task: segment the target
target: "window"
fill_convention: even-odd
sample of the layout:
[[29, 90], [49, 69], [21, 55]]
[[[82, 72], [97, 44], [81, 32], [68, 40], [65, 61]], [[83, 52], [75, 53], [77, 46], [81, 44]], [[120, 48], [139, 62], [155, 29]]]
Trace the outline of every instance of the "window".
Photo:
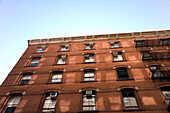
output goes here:
[[40, 58], [33, 58], [30, 64], [30, 66], [38, 66], [38, 64], [40, 60]]
[[55, 110], [56, 101], [57, 97], [57, 92], [49, 92], [51, 93], [46, 93], [45, 98], [44, 104], [43, 105], [42, 112], [54, 112]]
[[65, 44], [67, 45], [61, 45], [61, 51], [69, 51], [69, 44]]
[[95, 91], [91, 90], [85, 90], [87, 91], [83, 91], [83, 111], [92, 111], [96, 110], [95, 103]]
[[150, 51], [144, 51], [142, 52], [143, 58], [142, 56], [143, 60], [149, 60], [154, 59], [152, 57], [152, 53], [151, 55]]
[[37, 52], [38, 53], [43, 53], [46, 48], [46, 46], [39, 46]]
[[170, 105], [170, 87], [164, 87], [162, 88], [161, 89], [161, 90], [165, 98], [169, 105]]
[[123, 61], [122, 52], [113, 52], [113, 58], [114, 60], [112, 61]]
[[135, 40], [136, 44], [136, 47], [145, 47], [146, 46], [145, 41], [146, 40]]
[[154, 66], [150, 66], [149, 68], [152, 73], [152, 79], [159, 78], [163, 77], [164, 76], [160, 66], [158, 65]]
[[162, 43], [163, 46], [170, 45], [170, 38], [168, 39], [159, 39], [163, 42]]
[[7, 104], [7, 106], [4, 112], [5, 113], [14, 113], [15, 110], [19, 102], [20, 102], [21, 96], [15, 96], [11, 97], [11, 98]]
[[95, 49], [93, 48], [94, 44], [95, 43], [92, 42], [84, 44], [87, 46], [84, 48], [89, 50], [90, 49]]
[[29, 84], [30, 78], [31, 80], [32, 75], [23, 75], [23, 76], [20, 82], [21, 85], [28, 84]]
[[84, 73], [84, 81], [94, 81], [95, 79], [94, 74], [94, 70], [85, 70]]
[[52, 77], [51, 82], [55, 83], [56, 82], [61, 82], [62, 77], [62, 73], [60, 72], [55, 72], [57, 73], [53, 73]]
[[62, 55], [58, 57], [57, 65], [58, 64], [66, 64], [66, 61], [67, 55]]
[[129, 77], [128, 73], [127, 68], [117, 68], [116, 70], [118, 75], [118, 79], [129, 79]]
[[135, 97], [134, 90], [132, 89], [124, 89], [123, 91], [122, 89], [122, 93], [124, 105], [125, 110], [126, 109], [132, 109], [139, 108]]
[[94, 62], [94, 54], [86, 54], [84, 55], [85, 57], [85, 61], [86, 63], [93, 62]]
[[110, 43], [111, 47], [109, 48], [119, 48], [119, 42], [117, 42], [111, 41]]

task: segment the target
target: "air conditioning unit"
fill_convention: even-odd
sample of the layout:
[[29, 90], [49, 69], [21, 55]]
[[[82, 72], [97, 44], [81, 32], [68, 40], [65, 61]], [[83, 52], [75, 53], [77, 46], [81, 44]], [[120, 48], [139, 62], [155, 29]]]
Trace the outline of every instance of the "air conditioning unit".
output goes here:
[[51, 92], [50, 95], [51, 99], [56, 99], [57, 95], [57, 93], [55, 92]]

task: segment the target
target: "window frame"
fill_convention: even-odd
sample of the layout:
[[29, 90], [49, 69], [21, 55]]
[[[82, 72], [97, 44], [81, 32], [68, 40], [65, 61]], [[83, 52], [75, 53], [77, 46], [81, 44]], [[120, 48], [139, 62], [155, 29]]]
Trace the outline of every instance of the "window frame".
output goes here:
[[[94, 42], [90, 42], [88, 43], [84, 43], [85, 47], [84, 51], [85, 50], [94, 50], [95, 48], [94, 47], [95, 43]], [[90, 49], [87, 48], [87, 46], [88, 44]], [[93, 48], [90, 47], [91, 45], [92, 47]]]
[[[46, 45], [40, 45], [42, 46], [37, 46], [37, 47], [34, 53], [38, 53], [36, 54], [41, 53], [45, 53], [45, 51], [47, 47]], [[42, 51], [41, 52], [37, 52], [40, 51], [38, 50], [42, 48]]]
[[[116, 70], [117, 77], [117, 81], [131, 80], [135, 80], [132, 78], [132, 75], [129, 69], [130, 68], [124, 67], [117, 67]], [[126, 70], [128, 77], [129, 78], [120, 78], [118, 72], [118, 70], [124, 70], [122, 69], [126, 69]]]
[[[4, 106], [2, 106], [2, 109], [1, 107], [0, 112], [6, 113], [4, 112], [7, 110], [8, 104], [11, 100], [13, 97], [18, 97], [16, 96], [20, 97], [19, 101], [16, 106], [14, 111], [12, 112], [14, 113], [18, 105], [19, 104], [20, 104], [22, 98], [22, 94], [18, 93], [15, 93], [11, 94], [6, 98], [4, 102]], [[11, 111], [10, 113], [12, 113]]]
[[[164, 99], [165, 99], [165, 103], [167, 103], [170, 107], [170, 97], [168, 100], [166, 97], [163, 92], [164, 91], [168, 91], [169, 95], [168, 96], [170, 95], [170, 86], [163, 86], [165, 87], [161, 87], [160, 89]], [[169, 101], [169, 102], [168, 103], [168, 101]]]
[[[161, 41], [161, 45], [164, 46], [169, 46], [170, 44], [170, 38], [161, 38], [160, 41]], [[168, 41], [168, 43], [166, 45], [165, 42], [167, 39]]]
[[51, 112], [54, 113], [56, 112], [58, 97], [59, 99], [58, 95], [59, 97], [59, 93], [55, 91], [51, 91], [49, 92], [45, 92], [42, 97], [42, 98], [39, 109], [38, 111], [43, 113], [47, 113], [45, 112], [43, 112], [43, 107], [47, 96], [45, 96], [49, 93], [57, 93], [57, 96], [55, 102], [55, 107], [53, 109], [55, 110]]
[[[97, 106], [96, 102], [97, 98], [96, 100], [97, 97], [96, 92], [95, 90], [85, 90], [80, 93], [82, 93], [81, 97], [82, 95], [82, 101], [81, 101], [82, 103], [82, 107], [81, 108], [82, 112], [92, 112], [93, 111], [93, 112], [97, 111], [96, 108], [96, 104]], [[87, 91], [92, 91], [92, 97], [94, 94], [94, 99], [95, 105], [83, 105], [84, 103], [83, 104], [84, 94], [83, 93]], [[83, 110], [83, 107], [95, 107], [95, 110], [87, 110]], [[86, 95], [87, 95], [87, 94], [86, 93]], [[89, 96], [90, 96], [90, 95], [89, 94]]]
[[[124, 52], [117, 51], [113, 51], [112, 54], [112, 58], [113, 58], [112, 62], [121, 62], [126, 61], [125, 58]], [[114, 56], [117, 52], [117, 58], [119, 54], [120, 56], [121, 54], [122, 60], [114, 60], [115, 58], [114, 57], [116, 56]]]
[[[53, 71], [52, 73], [51, 71], [47, 84], [61, 84], [63, 81], [63, 71]], [[61, 74], [62, 75], [61, 80], [60, 82], [52, 82], [52, 78], [54, 74]]]
[[[147, 40], [133, 40], [135, 41], [135, 45], [136, 49], [138, 47], [147, 47], [147, 43], [146, 45], [145, 42]], [[137, 45], [138, 42], [142, 42], [142, 44]]]
[[[152, 74], [152, 80], [164, 78], [164, 76], [165, 76], [161, 66], [159, 65], [151, 65], [150, 64], [149, 69]], [[160, 74], [160, 76], [156, 75], [159, 77], [156, 77], [154, 76], [155, 72], [161, 73]], [[151, 67], [155, 67], [160, 69], [152, 69], [151, 69]], [[155, 71], [153, 70], [157, 70]], [[160, 71], [159, 72], [159, 70], [160, 70]], [[161, 75], [162, 75], [162, 76], [161, 77]]]
[[[110, 49], [116, 49], [116, 48], [121, 48], [120, 41], [109, 41], [109, 44], [110, 44]], [[118, 47], [114, 47], [114, 45], [115, 43], [117, 43]], [[114, 44], [113, 43], [114, 43]], [[113, 45], [112, 44], [113, 44]]]
[[[87, 54], [84, 54], [84, 63], [90, 63], [95, 63], [95, 54], [91, 53], [87, 53]], [[86, 55], [89, 55], [89, 58], [88, 56], [89, 59], [88, 58], [87, 60], [89, 60], [89, 61], [89, 62], [86, 61], [86, 59]], [[93, 62], [90, 62], [90, 60], [90, 57], [93, 57]]]
[[[55, 65], [66, 65], [67, 63], [67, 59], [68, 55], [61, 55], [57, 56], [55, 61]], [[65, 61], [65, 63], [60, 64], [58, 63], [60, 59], [61, 60], [63, 59], [61, 58], [62, 56], [66, 56]]]
[[[97, 82], [96, 77], [96, 71], [93, 69], [87, 69], [83, 71], [82, 75], [82, 79], [81, 83], [88, 82]], [[94, 80], [85, 80], [85, 74], [86, 73], [90, 72], [88, 73], [93, 72], [94, 76]], [[93, 78], [91, 77], [86, 77], [87, 78]]]
[[[70, 44], [62, 44], [61, 46], [60, 44], [59, 52], [66, 52], [70, 51]], [[66, 50], [62, 50], [63, 46]], [[67, 47], [68, 45], [68, 49], [66, 49]]]
[[[38, 67], [39, 62], [40, 64], [41, 57], [31, 57], [26, 64], [25, 67]], [[34, 63], [32, 64], [37, 64], [35, 65], [31, 65], [34, 60], [37, 59], [39, 60], [38, 63]]]
[[[138, 94], [137, 91], [137, 90], [130, 88], [124, 88], [120, 90], [121, 95], [122, 99], [121, 99], [123, 106], [123, 111], [144, 111], [143, 107], [142, 106], [141, 99], [140, 99]], [[134, 96], [137, 104], [138, 106], [138, 108], [125, 108], [124, 99], [123, 101], [123, 96], [122, 92], [125, 91], [127, 90], [130, 91], [128, 90], [133, 91]]]

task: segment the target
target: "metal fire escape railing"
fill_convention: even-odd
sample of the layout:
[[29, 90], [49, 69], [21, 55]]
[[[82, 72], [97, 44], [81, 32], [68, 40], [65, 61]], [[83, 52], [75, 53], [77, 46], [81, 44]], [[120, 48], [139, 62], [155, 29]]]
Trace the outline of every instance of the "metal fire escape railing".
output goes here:
[[159, 80], [166, 79], [170, 79], [170, 69], [169, 69], [166, 67], [161, 67], [161, 69], [159, 70], [152, 71], [152, 80], [159, 79]]
[[170, 44], [170, 38], [165, 38], [163, 39], [153, 39], [139, 40], [135, 40], [136, 44], [135, 47], [147, 47], [160, 46], [169, 46]]
[[142, 59], [143, 61], [150, 60], [170, 60], [170, 50], [166, 52], [155, 52], [151, 51], [141, 50], [142, 55]]

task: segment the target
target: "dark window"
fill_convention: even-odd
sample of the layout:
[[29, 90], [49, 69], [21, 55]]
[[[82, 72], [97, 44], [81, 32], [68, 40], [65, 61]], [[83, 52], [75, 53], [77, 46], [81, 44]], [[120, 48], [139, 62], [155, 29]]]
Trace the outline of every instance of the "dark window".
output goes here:
[[136, 47], [145, 47], [146, 46], [145, 41], [146, 40], [137, 40], [135, 41], [136, 43]]
[[170, 45], [170, 38], [168, 39], [161, 39], [162, 43], [162, 45], [167, 46], [165, 45]]
[[85, 61], [86, 63], [90, 62], [94, 62], [94, 54], [86, 54], [84, 55], [85, 57]]
[[15, 110], [19, 102], [20, 102], [21, 96], [15, 96], [11, 97], [11, 98], [7, 104], [7, 106], [4, 112], [5, 113], [14, 113]]
[[110, 41], [110, 47], [113, 48], [118, 48], [119, 46], [119, 42]]
[[152, 57], [152, 53], [151, 55], [150, 51], [144, 51], [142, 52], [143, 58], [142, 56], [143, 60], [149, 60], [154, 59]]
[[169, 105], [170, 105], [170, 87], [162, 87], [161, 90], [165, 98]]
[[30, 64], [30, 66], [38, 66], [38, 64], [40, 60], [40, 58], [33, 58]]
[[158, 78], [160, 78], [164, 76], [160, 66], [158, 65], [154, 66], [150, 66], [149, 69], [150, 69], [152, 73], [152, 77], [153, 79]]
[[91, 90], [85, 90], [87, 91], [83, 91], [83, 111], [92, 111], [96, 110], [96, 108], [95, 105], [96, 107], [95, 100], [95, 91]]
[[56, 101], [57, 97], [57, 92], [49, 92], [51, 93], [46, 93], [46, 95], [43, 106], [42, 111], [43, 112], [54, 112], [55, 110]]
[[122, 91], [123, 101], [124, 103], [124, 107], [127, 108], [133, 109], [134, 108], [138, 108], [138, 105], [135, 97], [134, 90], [130, 89], [125, 89], [123, 90]]
[[95, 79], [94, 74], [94, 70], [87, 70], [85, 71], [84, 72], [84, 81], [94, 81]]
[[69, 44], [65, 44], [67, 45], [61, 45], [61, 51], [69, 51]]
[[30, 78], [31, 80], [32, 75], [23, 75], [23, 77], [21, 79], [20, 84], [29, 84]]
[[39, 46], [37, 52], [38, 53], [43, 53], [46, 48], [46, 46]]
[[94, 44], [95, 43], [92, 42], [84, 44], [87, 46], [84, 48], [89, 50], [90, 49], [95, 49], [93, 48]]
[[67, 55], [62, 55], [58, 57], [57, 65], [58, 64], [66, 64], [66, 61]]
[[129, 77], [128, 73], [127, 68], [117, 68], [117, 72], [119, 80], [120, 79], [129, 79]]
[[113, 60], [116, 61], [123, 61], [122, 52], [113, 52]]

